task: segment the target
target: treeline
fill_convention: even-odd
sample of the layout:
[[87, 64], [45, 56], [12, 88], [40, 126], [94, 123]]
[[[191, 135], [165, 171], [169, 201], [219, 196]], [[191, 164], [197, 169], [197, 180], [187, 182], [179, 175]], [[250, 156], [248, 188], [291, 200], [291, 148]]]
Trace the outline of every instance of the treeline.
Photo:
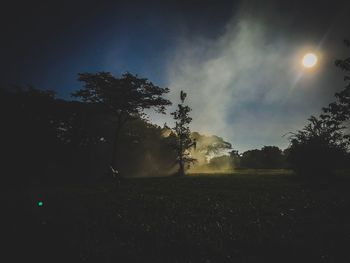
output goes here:
[[[3, 164], [2, 183], [32, 183], [83, 182], [103, 180], [109, 176], [114, 136], [118, 123], [116, 116], [99, 103], [90, 103], [82, 101], [70, 101], [57, 98], [53, 92], [39, 90], [32, 87], [12, 89], [0, 89], [0, 101], [2, 126], [1, 131]], [[313, 118], [312, 123], [293, 137], [290, 147], [283, 151], [275, 146], [268, 146], [239, 153], [232, 149], [232, 145], [221, 137], [204, 135], [197, 132], [191, 132], [191, 139], [196, 142], [196, 148], [191, 148], [190, 156], [197, 161], [190, 167], [185, 168], [191, 172], [228, 172], [234, 169], [292, 169], [296, 171], [304, 169], [310, 175], [319, 173], [319, 167], [333, 169], [349, 168], [350, 159], [349, 154], [339, 140], [348, 140], [346, 136], [341, 137], [335, 133], [336, 139], [334, 146], [324, 139], [332, 140], [335, 131], [339, 133], [339, 129], [329, 131], [329, 127]], [[126, 176], [163, 176], [175, 174], [178, 168], [177, 149], [173, 146], [178, 143], [174, 131], [166, 126], [160, 127], [149, 122], [140, 115], [134, 115], [132, 119], [123, 126], [118, 143], [118, 172]]]
[[[115, 133], [118, 123], [117, 118], [101, 104], [78, 101], [70, 101], [57, 98], [53, 92], [39, 90], [32, 87], [11, 89], [0, 89], [1, 120], [3, 124], [1, 129], [3, 165], [3, 182], [11, 183], [34, 183], [78, 182], [102, 180], [107, 177], [110, 171], [111, 155]], [[123, 126], [118, 143], [118, 173], [127, 176], [161, 176], [174, 174], [178, 168], [176, 142], [176, 136], [173, 130], [166, 126], [160, 127], [149, 122], [141, 116], [134, 116], [134, 118]], [[231, 144], [220, 137], [214, 135], [210, 136], [204, 135], [197, 132], [192, 132], [191, 137], [196, 143], [196, 148], [191, 149], [190, 155], [197, 161], [190, 167], [190, 172], [197, 172], [206, 169], [211, 171], [244, 168], [286, 168], [284, 153], [277, 147], [267, 146], [260, 150], [247, 151], [240, 155], [236, 151], [231, 151], [230, 155], [219, 156], [232, 149]]]
[[196, 166], [191, 170], [194, 172], [229, 172], [235, 169], [286, 169], [290, 167], [287, 161], [288, 151], [283, 151], [275, 146], [265, 146], [260, 149], [255, 149], [246, 151], [241, 154], [234, 150], [231, 151], [227, 154], [212, 157], [206, 162], [198, 166]]
[[[175, 121], [175, 127], [160, 127], [147, 121], [144, 111], [148, 109], [162, 114], [171, 103], [164, 96], [170, 89], [158, 87], [146, 79], [127, 73], [118, 78], [105, 71], [97, 73], [81, 73], [78, 78], [83, 84], [81, 89], [72, 94], [76, 99], [70, 101], [57, 98], [53, 92], [39, 90], [32, 87], [22, 88], [0, 89], [0, 97], [2, 176], [3, 185], [10, 183], [35, 183], [78, 182], [102, 180], [116, 174], [124, 176], [149, 176], [179, 174], [184, 175], [186, 170], [191, 172], [224, 171], [241, 168], [268, 169], [290, 168], [299, 174], [310, 177], [330, 176], [336, 169], [348, 169], [350, 164], [350, 137], [347, 126], [350, 119], [350, 76], [345, 76], [348, 85], [335, 95], [335, 101], [324, 108], [319, 116], [311, 116], [307, 125], [301, 130], [291, 133], [289, 147], [284, 151], [274, 146], [265, 146], [261, 149], [249, 150], [240, 154], [232, 149], [232, 145], [216, 135], [209, 136], [190, 131], [189, 125], [192, 119], [189, 114], [192, 108], [184, 104], [186, 93], [180, 92], [181, 103], [172, 115]], [[346, 72], [350, 71], [350, 58], [336, 61], [336, 65]], [[350, 46], [350, 42], [345, 41], [346, 46]]]
[[[108, 173], [111, 158], [112, 144], [117, 123], [116, 117], [99, 104], [76, 101], [68, 101], [56, 98], [54, 93], [29, 87], [8, 90], [0, 88], [1, 121], [2, 119], [1, 136], [2, 140], [1, 149], [3, 158], [2, 163], [2, 181], [9, 183], [50, 182], [78, 182], [92, 180], [102, 179], [103, 175]], [[136, 175], [163, 174], [174, 169], [176, 154], [173, 145], [175, 140], [174, 135], [163, 136], [163, 129], [148, 122], [139, 116], [133, 119], [123, 127], [118, 144], [119, 171], [130, 176]]]
[[260, 149], [249, 150], [244, 152], [240, 155], [237, 151], [233, 151], [229, 154], [233, 161], [234, 167], [239, 168], [265, 169], [285, 169], [289, 167], [287, 160], [287, 151], [283, 151], [279, 148], [275, 146], [265, 146]]
[[[343, 77], [347, 84], [341, 91], [335, 94], [335, 100], [327, 106], [323, 108], [320, 116], [311, 116], [308, 120], [307, 125], [301, 130], [291, 133], [288, 157], [288, 161], [295, 172], [300, 175], [311, 178], [326, 177], [333, 175], [336, 169], [344, 169], [350, 167], [350, 136], [349, 131], [350, 109], [350, 75]], [[335, 65], [340, 68], [343, 72], [350, 72], [350, 57], [343, 59], [339, 59], [335, 61]], [[343, 43], [350, 48], [350, 41], [346, 40]]]

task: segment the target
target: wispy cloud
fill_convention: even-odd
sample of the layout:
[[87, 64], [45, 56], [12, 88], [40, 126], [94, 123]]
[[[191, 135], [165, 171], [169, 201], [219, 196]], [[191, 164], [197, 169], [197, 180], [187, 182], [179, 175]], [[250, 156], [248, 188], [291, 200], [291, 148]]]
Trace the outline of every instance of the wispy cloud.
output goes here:
[[[177, 47], [172, 56], [168, 59], [167, 78], [171, 92], [169, 96], [172, 101], [177, 102], [180, 90], [188, 92], [188, 103], [193, 110], [192, 114], [193, 120], [192, 129], [203, 133], [214, 134], [223, 137], [231, 142], [236, 149], [242, 150], [269, 145], [277, 145], [283, 148], [288, 145], [288, 140], [281, 136], [286, 133], [301, 128], [310, 114], [317, 114], [326, 101], [324, 94], [319, 90], [320, 86], [325, 87], [329, 82], [324, 82], [325, 76], [317, 72], [304, 72], [300, 64], [300, 57], [304, 51], [311, 47], [317, 48], [317, 43], [300, 42], [300, 38], [288, 35], [282, 28], [265, 21], [253, 17], [243, 10], [237, 13], [227, 25], [223, 34], [215, 39], [207, 39], [199, 37], [179, 37]], [[333, 92], [326, 92], [329, 100]]]

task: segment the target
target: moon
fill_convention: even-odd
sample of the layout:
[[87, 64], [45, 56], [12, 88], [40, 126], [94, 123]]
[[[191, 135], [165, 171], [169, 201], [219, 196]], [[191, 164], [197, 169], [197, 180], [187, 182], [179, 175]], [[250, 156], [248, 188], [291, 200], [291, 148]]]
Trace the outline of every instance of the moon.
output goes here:
[[306, 68], [310, 68], [314, 67], [317, 63], [318, 59], [316, 55], [313, 53], [308, 53], [306, 54], [305, 54], [302, 60], [302, 65]]

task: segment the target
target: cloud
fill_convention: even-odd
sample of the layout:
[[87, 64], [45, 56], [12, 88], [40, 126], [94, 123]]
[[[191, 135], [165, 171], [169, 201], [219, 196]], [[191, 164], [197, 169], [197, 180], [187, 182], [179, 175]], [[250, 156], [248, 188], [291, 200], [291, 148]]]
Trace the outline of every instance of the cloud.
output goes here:
[[[179, 37], [177, 47], [168, 61], [167, 72], [167, 80], [171, 92], [168, 97], [174, 102], [178, 102], [179, 93], [181, 89], [188, 93], [187, 102], [193, 110], [192, 115], [193, 119], [192, 130], [220, 136], [233, 143], [233, 147], [242, 151], [267, 145], [275, 145], [285, 148], [288, 144], [288, 140], [282, 135], [300, 128], [306, 123], [306, 119], [311, 115], [320, 112], [320, 108], [332, 100], [334, 89], [325, 90], [328, 84], [334, 82], [324, 70], [325, 64], [329, 63], [329, 58], [313, 72], [304, 70], [300, 64], [300, 59], [304, 51], [314, 49], [325, 55], [325, 49], [318, 44], [314, 35], [310, 39], [304, 31], [297, 35], [285, 30], [290, 23], [289, 19], [283, 20], [285, 24], [276, 25], [277, 18], [271, 19], [267, 16], [255, 17], [243, 6], [241, 10], [237, 12], [226, 26], [224, 33], [215, 39], [205, 38], [198, 36], [185, 36]], [[323, 39], [321, 33], [318, 39]]]

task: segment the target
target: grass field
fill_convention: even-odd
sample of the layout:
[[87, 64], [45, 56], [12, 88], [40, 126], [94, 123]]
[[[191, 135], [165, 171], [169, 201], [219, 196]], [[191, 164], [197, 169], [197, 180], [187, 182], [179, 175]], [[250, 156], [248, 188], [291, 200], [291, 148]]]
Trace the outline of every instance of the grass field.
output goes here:
[[[143, 178], [125, 179], [116, 190], [104, 185], [94, 186], [44, 187], [19, 188], [3, 191], [6, 216], [7, 250], [15, 263], [23, 256], [32, 263], [36, 258], [51, 262], [303, 262], [350, 262], [350, 181], [343, 177], [339, 178], [337, 182], [314, 184], [304, 182], [290, 173], [283, 171], [267, 172], [243, 172], [229, 175], [194, 175], [183, 178]], [[43, 207], [36, 205], [39, 200], [43, 201]]]

